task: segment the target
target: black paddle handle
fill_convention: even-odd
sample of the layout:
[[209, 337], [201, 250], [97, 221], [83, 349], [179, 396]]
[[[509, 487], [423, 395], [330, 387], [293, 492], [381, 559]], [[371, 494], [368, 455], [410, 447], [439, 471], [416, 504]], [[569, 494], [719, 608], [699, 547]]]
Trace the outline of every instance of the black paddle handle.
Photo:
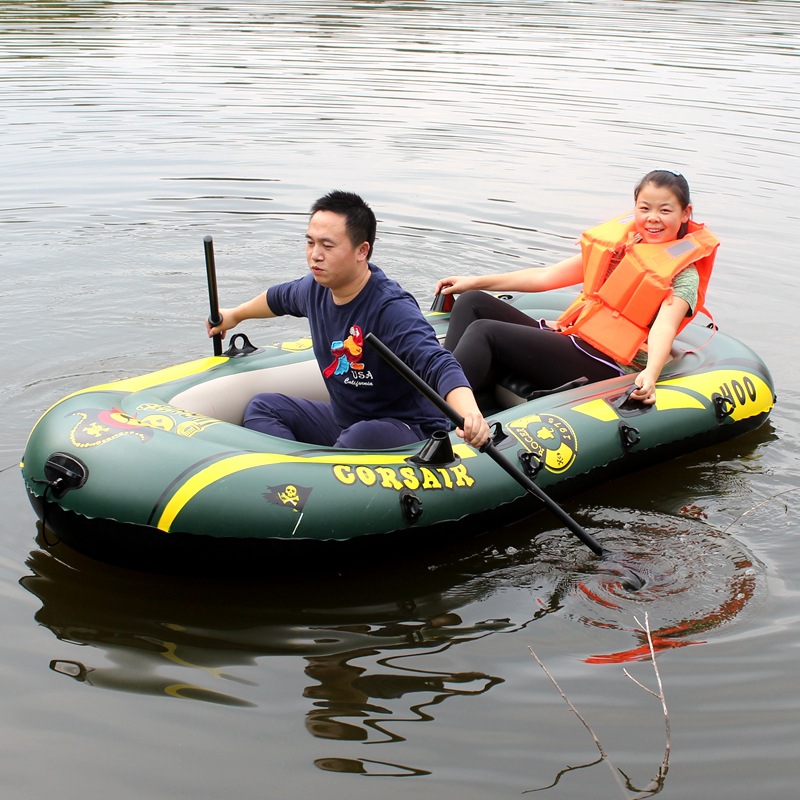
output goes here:
[[[598, 556], [605, 556], [607, 551], [539, 487], [514, 465], [489, 441], [480, 450], [486, 453], [527, 491], [537, 497], [572, 533]], [[427, 398], [459, 428], [463, 429], [464, 421], [463, 417], [372, 333], [368, 333], [364, 341], [371, 346], [403, 377]]]
[[464, 418], [409, 367], [389, 348], [371, 332], [365, 336], [365, 342], [374, 348], [381, 356], [388, 363], [421, 393], [426, 397], [459, 428], [463, 428]]
[[[218, 325], [223, 321], [219, 311], [219, 305], [217, 289], [216, 271], [213, 244], [213, 240], [210, 235], [206, 235], [203, 240], [204, 246], [206, 270], [209, 298], [210, 308], [210, 315], [208, 319], [212, 326]], [[213, 349], [215, 357], [222, 355], [222, 338], [220, 333], [213, 336]]]

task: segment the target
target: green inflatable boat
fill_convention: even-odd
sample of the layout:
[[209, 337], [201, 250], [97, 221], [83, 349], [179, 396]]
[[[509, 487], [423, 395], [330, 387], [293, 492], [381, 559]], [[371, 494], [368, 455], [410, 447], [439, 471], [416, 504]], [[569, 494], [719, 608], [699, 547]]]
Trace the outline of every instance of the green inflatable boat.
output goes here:
[[[325, 390], [308, 338], [253, 348], [244, 336], [236, 334], [225, 354], [179, 364], [153, 373], [88, 388], [61, 399], [39, 419], [28, 439], [22, 464], [23, 481], [46, 536], [55, 536], [76, 550], [103, 560], [153, 569], [214, 562], [224, 557], [265, 559], [310, 547], [320, 553], [392, 552], [400, 541], [427, 541], [466, 536], [518, 520], [541, 508], [541, 503], [486, 455], [464, 445], [452, 431], [413, 446], [383, 451], [353, 451], [313, 446], [271, 437], [240, 427], [246, 402], [259, 391], [276, 391], [325, 399]], [[511, 375], [499, 385], [485, 412], [495, 427], [494, 446], [549, 495], [560, 497], [615, 475], [744, 433], [765, 422], [775, 402], [773, 381], [764, 363], [750, 348], [723, 333], [693, 323], [684, 330], [658, 385], [657, 405], [646, 406], [626, 400], [634, 377], [625, 376], [593, 384], [573, 385], [536, 398]], [[568, 305], [572, 295], [558, 292], [536, 295], [501, 295], [533, 316], [553, 319]], [[443, 339], [450, 315], [431, 311], [427, 317]]]

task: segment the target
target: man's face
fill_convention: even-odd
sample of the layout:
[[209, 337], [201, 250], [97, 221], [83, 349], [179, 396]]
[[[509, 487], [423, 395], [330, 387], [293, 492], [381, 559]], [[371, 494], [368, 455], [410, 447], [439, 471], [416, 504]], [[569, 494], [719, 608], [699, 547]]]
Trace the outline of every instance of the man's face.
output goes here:
[[306, 235], [306, 254], [309, 267], [316, 281], [321, 285], [334, 290], [345, 287], [357, 281], [362, 277], [367, 266], [368, 243], [364, 242], [357, 246], [353, 245], [346, 231], [346, 221], [343, 215], [329, 211], [317, 211], [310, 219]]

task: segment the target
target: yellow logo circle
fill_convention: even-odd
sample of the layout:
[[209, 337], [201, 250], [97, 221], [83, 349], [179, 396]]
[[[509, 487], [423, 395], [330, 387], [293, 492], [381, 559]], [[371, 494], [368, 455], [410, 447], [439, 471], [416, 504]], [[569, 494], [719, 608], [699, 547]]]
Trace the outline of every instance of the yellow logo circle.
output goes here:
[[508, 427], [509, 432], [521, 443], [524, 448], [538, 457], [548, 471], [557, 474], [567, 471], [576, 459], [578, 446], [576, 434], [570, 425], [562, 418], [552, 414], [529, 415], [513, 422]]

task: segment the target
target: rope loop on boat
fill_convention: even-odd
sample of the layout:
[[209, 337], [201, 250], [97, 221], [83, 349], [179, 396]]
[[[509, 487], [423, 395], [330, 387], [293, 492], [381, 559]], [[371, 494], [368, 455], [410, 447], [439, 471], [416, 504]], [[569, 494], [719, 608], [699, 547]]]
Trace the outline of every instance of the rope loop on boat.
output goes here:
[[544, 465], [544, 458], [538, 453], [536, 453], [520, 450], [517, 455], [522, 467], [523, 471], [528, 478], [534, 480]]
[[258, 352], [259, 348], [252, 344], [246, 334], [237, 331], [231, 338], [229, 346], [223, 355], [230, 358], [236, 358], [249, 355]]
[[621, 443], [624, 450], [626, 451], [641, 441], [641, 438], [639, 429], [626, 423], [621, 419], [618, 424]]
[[736, 407], [736, 403], [731, 398], [715, 392], [712, 396], [717, 419], [720, 423], [732, 415]]
[[413, 525], [421, 516], [423, 511], [422, 506], [422, 502], [410, 489], [403, 489], [400, 493], [399, 499], [404, 521], [408, 525]]
[[61, 542], [58, 538], [52, 542], [48, 540], [47, 527], [48, 493], [53, 489], [50, 481], [32, 478], [30, 482], [45, 485], [42, 497], [41, 519], [37, 523], [37, 529], [40, 533], [41, 539], [46, 549], [49, 550]]

